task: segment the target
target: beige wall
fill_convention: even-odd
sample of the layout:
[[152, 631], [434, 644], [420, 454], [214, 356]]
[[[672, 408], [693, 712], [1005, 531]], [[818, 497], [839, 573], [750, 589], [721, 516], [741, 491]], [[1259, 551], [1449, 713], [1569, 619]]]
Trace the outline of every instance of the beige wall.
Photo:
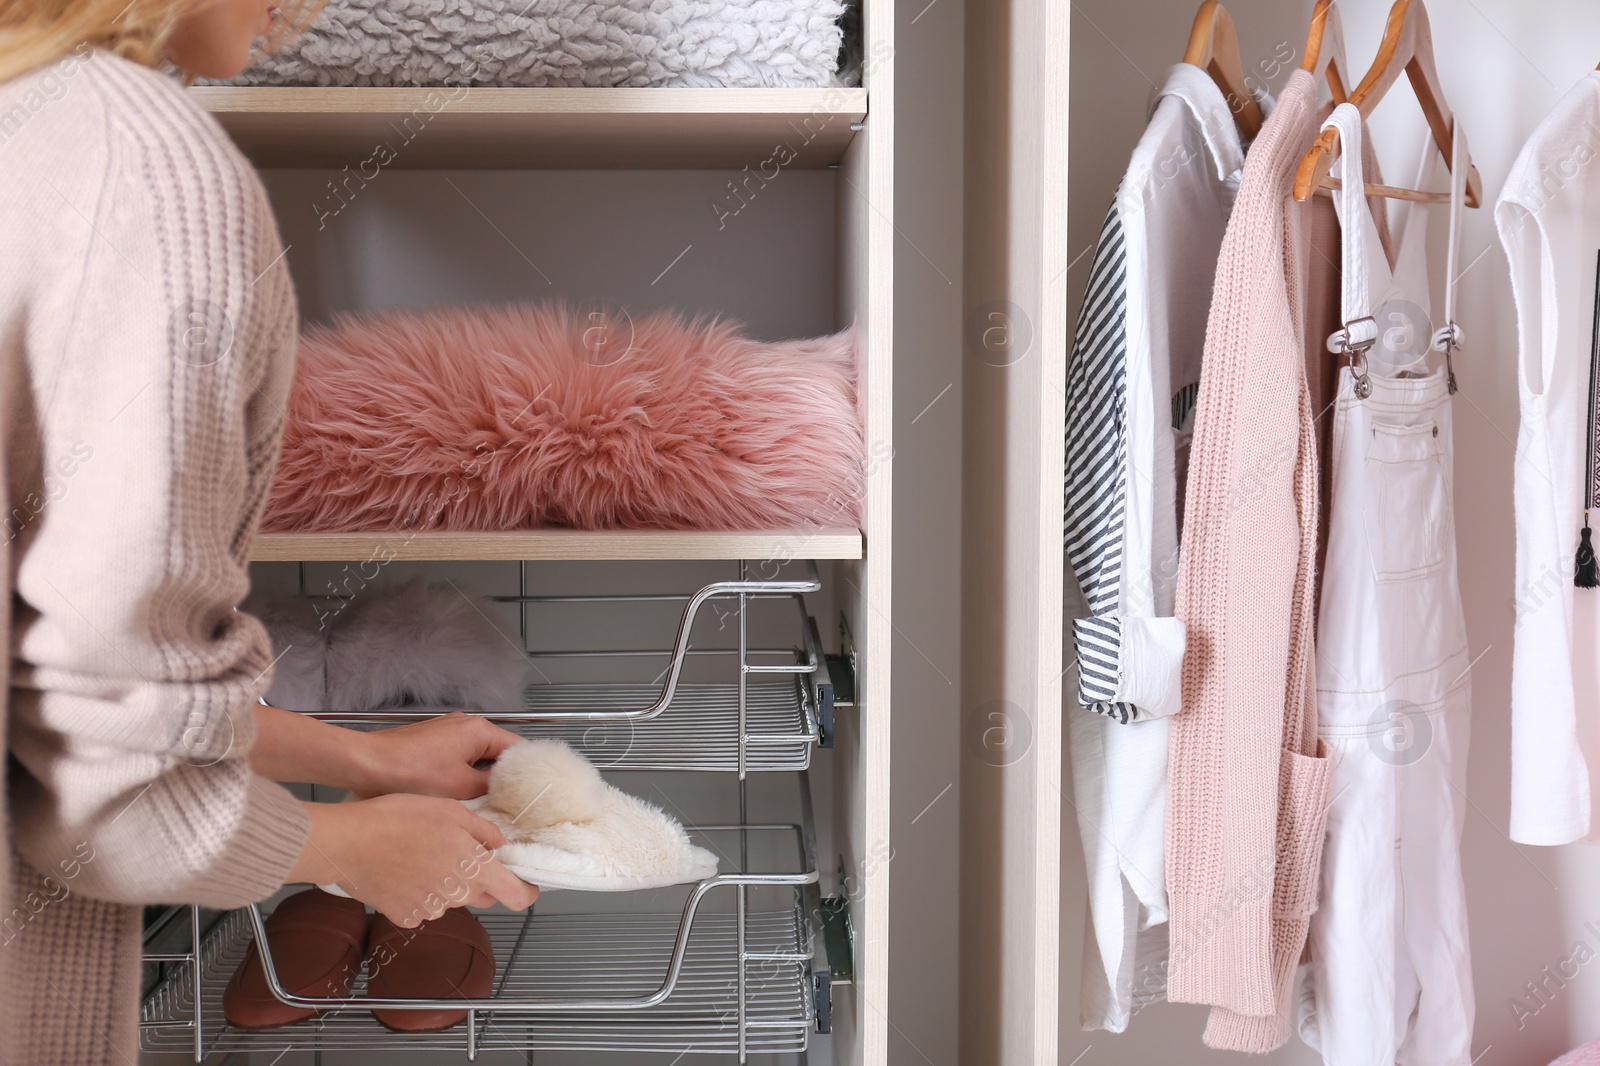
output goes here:
[[[1600, 950], [1600, 941], [1583, 923], [1600, 918], [1600, 853], [1585, 844], [1556, 849], [1521, 848], [1507, 839], [1514, 532], [1511, 513], [1511, 468], [1517, 428], [1514, 313], [1504, 260], [1487, 206], [1466, 217], [1459, 308], [1467, 343], [1456, 363], [1456, 504], [1460, 571], [1472, 653], [1476, 656], [1464, 856], [1478, 1009], [1473, 1049], [1482, 1065], [1546, 1063], [1563, 1050], [1600, 1035], [1600, 975], [1587, 966], [1519, 1029], [1507, 999], [1525, 996], [1523, 985], [1571, 954], [1578, 940]], [[1518, 150], [1555, 101], [1600, 60], [1600, 8], [1580, 0], [1521, 3], [1510, 0], [1436, 0], [1429, 5], [1441, 82], [1464, 124], [1489, 198], [1493, 201]], [[1071, 136], [1071, 237], [1074, 256], [1092, 243], [1116, 180], [1141, 129], [1150, 86], [1183, 51], [1196, 4], [1187, 0], [1079, 0], [1074, 4]], [[1117, 1063], [1240, 1061], [1200, 1047], [1201, 1009], [1162, 1004], [1136, 1016], [1129, 1034], [1082, 1033], [1076, 1026], [1083, 901], [1082, 861], [1075, 817], [1068, 805], [1063, 818], [1062, 1062], [1093, 1066]], [[1283, 41], [1301, 50], [1310, 4], [1232, 0], [1246, 64], [1272, 56]], [[1420, 113], [1404, 85], [1373, 115], [1372, 136], [1387, 174], [1411, 174], [1422, 129]], [[1351, 65], [1359, 76], [1377, 50], [1388, 0], [1341, 0]], [[1296, 1042], [1262, 1062], [1314, 1064], [1318, 1057]], [[1087, 255], [1072, 270], [1074, 313], [1087, 275]], [[1443, 244], [1435, 242], [1433, 263], [1443, 263]], [[1431, 236], [1443, 239], [1443, 213]]]

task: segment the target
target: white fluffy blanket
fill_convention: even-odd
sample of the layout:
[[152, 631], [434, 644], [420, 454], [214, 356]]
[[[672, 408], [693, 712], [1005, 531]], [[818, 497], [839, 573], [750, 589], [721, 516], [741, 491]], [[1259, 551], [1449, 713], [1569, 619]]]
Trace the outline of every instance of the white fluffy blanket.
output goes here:
[[616, 87], [821, 87], [835, 84], [842, 38], [843, 0], [331, 0], [311, 27], [264, 57], [232, 84], [396, 86], [438, 85]]

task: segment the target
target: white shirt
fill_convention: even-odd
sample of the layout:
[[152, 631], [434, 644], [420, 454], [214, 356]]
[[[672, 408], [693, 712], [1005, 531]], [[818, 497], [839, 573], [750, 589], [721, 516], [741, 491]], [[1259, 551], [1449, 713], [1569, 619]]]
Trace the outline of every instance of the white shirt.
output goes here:
[[1134, 1010], [1165, 995], [1167, 949], [1164, 850], [1168, 716], [1181, 706], [1179, 677], [1185, 643], [1182, 623], [1173, 616], [1182, 481], [1217, 257], [1245, 158], [1235, 120], [1222, 91], [1201, 68], [1179, 63], [1169, 71], [1105, 222], [1093, 264], [1068, 369], [1065, 539], [1069, 562], [1091, 613], [1071, 626], [1080, 675], [1078, 698], [1066, 700], [1075, 793], [1090, 889], [1089, 935], [1096, 948], [1085, 951], [1081, 1009], [1082, 1027], [1124, 1031]]
[[[1590, 837], [1592, 794], [1588, 769], [1600, 755], [1600, 589], [1574, 588], [1574, 563], [1585, 506], [1591, 356], [1596, 310], [1596, 261], [1600, 240], [1600, 72], [1591, 72], [1555, 106], [1525, 145], [1509, 175], [1495, 210], [1496, 225], [1508, 257], [1518, 314], [1518, 373], [1521, 417], [1514, 469], [1516, 540], [1515, 624], [1512, 687], [1512, 793], [1510, 835], [1517, 842], [1554, 846]], [[1600, 512], [1589, 521], [1600, 528]]]

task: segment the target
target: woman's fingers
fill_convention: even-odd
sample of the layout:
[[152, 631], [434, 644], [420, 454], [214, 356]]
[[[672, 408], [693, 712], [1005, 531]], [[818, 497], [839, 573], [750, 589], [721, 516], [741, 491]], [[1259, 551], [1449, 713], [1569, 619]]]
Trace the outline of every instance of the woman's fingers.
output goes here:
[[492, 850], [505, 846], [506, 840], [501, 830], [494, 824], [461, 806], [457, 805], [460, 823], [464, 829], [486, 848]]
[[474, 799], [487, 793], [489, 786], [489, 771], [485, 769], [476, 769], [469, 765], [462, 765], [454, 774], [453, 779], [448, 787], [449, 797], [456, 799]]
[[437, 894], [429, 894], [408, 907], [403, 904], [387, 903], [381, 905], [375, 904], [375, 908], [397, 926], [401, 928], [412, 929], [427, 921], [437, 918], [449, 908], [449, 902]]
[[477, 714], [453, 711], [434, 718], [371, 734], [382, 753], [369, 760], [375, 764], [372, 793], [406, 792], [465, 800], [483, 795], [488, 789], [487, 765], [522, 738]]
[[524, 911], [537, 900], [539, 892], [538, 887], [524, 881], [508, 870], [497, 860], [490, 859], [481, 869], [477, 882], [481, 889], [513, 911]]
[[[489, 895], [512, 910], [523, 911], [538, 898], [538, 888], [513, 874], [492, 855], [475, 857], [472, 879], [477, 889]], [[503, 833], [492, 823], [461, 808], [464, 818], [463, 825], [480, 846], [492, 850], [504, 846], [506, 842]]]
[[413, 795], [395, 794], [349, 804], [307, 804], [314, 814], [312, 835], [318, 851], [337, 856], [339, 871], [328, 870], [329, 877], [342, 875], [341, 885], [353, 896], [369, 904], [403, 928], [412, 928], [452, 907], [504, 905], [513, 910], [526, 910], [538, 897], [538, 888], [521, 880], [495, 858], [492, 851], [507, 843], [500, 828], [454, 801]]
[[520, 736], [491, 722], [485, 718], [473, 715], [474, 729], [478, 737], [480, 746], [478, 755], [474, 762], [485, 759], [492, 760], [498, 758], [506, 749], [522, 740]]

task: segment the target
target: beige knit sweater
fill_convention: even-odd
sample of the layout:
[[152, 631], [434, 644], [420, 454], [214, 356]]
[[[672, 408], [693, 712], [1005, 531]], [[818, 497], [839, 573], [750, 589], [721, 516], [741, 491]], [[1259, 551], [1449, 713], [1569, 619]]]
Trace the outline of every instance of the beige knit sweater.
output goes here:
[[1308, 336], [1319, 361], [1328, 323], [1307, 328], [1307, 307], [1327, 308], [1326, 287], [1337, 283], [1309, 247], [1316, 213], [1327, 204], [1297, 205], [1290, 194], [1295, 168], [1316, 131], [1315, 85], [1308, 73], [1296, 71], [1249, 152], [1215, 276], [1189, 470], [1176, 608], [1188, 632], [1181, 711], [1170, 720], [1167, 852], [1171, 950], [1168, 995], [1173, 1001], [1215, 1004], [1203, 1039], [1210, 1046], [1264, 1053], [1287, 1040], [1291, 983], [1315, 905], [1331, 768], [1317, 741], [1313, 660], [1314, 584], [1318, 534], [1318, 456], [1307, 364]]
[[0, 1061], [8, 1065], [128, 1063], [134, 1061], [141, 903], [173, 901], [232, 907], [265, 897], [281, 884], [301, 850], [309, 823], [291, 794], [248, 768], [255, 700], [270, 680], [270, 645], [260, 622], [233, 609], [248, 591], [247, 557], [276, 457], [293, 360], [296, 307], [275, 223], [259, 180], [223, 132], [169, 77], [105, 53], [84, 52], [0, 86], [0, 423], [4, 454], [0, 579], [10, 608], [0, 613], [9, 655], [6, 788], [7, 876], [0, 883]]

